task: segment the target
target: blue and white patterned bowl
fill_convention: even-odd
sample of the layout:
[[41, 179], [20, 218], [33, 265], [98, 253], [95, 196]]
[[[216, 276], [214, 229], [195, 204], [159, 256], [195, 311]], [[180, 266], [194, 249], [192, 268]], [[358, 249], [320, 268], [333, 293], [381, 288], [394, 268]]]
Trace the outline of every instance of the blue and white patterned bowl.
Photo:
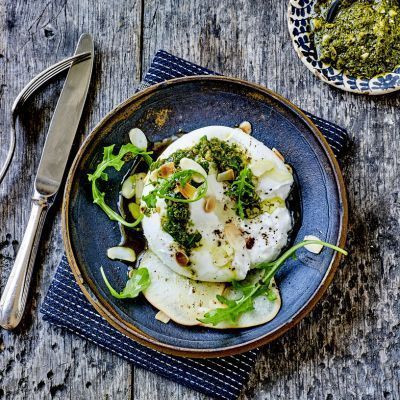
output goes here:
[[288, 26], [292, 41], [296, 51], [302, 61], [307, 67], [311, 71], [324, 82], [343, 90], [356, 93], [375, 95], [386, 94], [400, 89], [400, 67], [398, 67], [392, 72], [377, 76], [371, 79], [351, 77], [346, 75], [342, 72], [320, 61], [311, 36], [311, 19], [314, 6], [318, 0], [289, 0], [288, 15]]

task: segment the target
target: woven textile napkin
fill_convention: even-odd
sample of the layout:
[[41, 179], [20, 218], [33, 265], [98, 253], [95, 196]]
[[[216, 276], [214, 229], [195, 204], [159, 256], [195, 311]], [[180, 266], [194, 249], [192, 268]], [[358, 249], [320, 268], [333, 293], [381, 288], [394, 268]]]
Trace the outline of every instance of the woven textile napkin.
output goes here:
[[[237, 398], [246, 383], [257, 356], [257, 351], [251, 351], [240, 355], [206, 360], [182, 358], [166, 355], [150, 349], [138, 344], [115, 329], [97, 313], [82, 293], [74, 278], [65, 256], [63, 257], [45, 299], [41, 311], [44, 315], [44, 319], [59, 327], [65, 328], [86, 339], [91, 341], [104, 348], [117, 354], [137, 366], [141, 367], [215, 398], [220, 399], [233, 400]], [[159, 51], [155, 56], [139, 90], [156, 83], [177, 77], [216, 73], [172, 55], [164, 51]], [[347, 144], [347, 134], [345, 130], [336, 125], [307, 113], [327, 139], [337, 157], [341, 155]]]

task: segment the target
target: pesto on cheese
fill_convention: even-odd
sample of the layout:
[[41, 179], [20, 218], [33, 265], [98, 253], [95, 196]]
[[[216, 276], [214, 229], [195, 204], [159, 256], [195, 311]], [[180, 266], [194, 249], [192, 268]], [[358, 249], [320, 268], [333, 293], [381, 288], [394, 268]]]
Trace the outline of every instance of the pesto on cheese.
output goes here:
[[[159, 169], [164, 165], [173, 163], [172, 167], [176, 173], [167, 179], [170, 180], [180, 172], [180, 163], [183, 158], [189, 158], [195, 161], [209, 174], [211, 166], [218, 175], [229, 170], [233, 170], [233, 179], [225, 181], [226, 193], [236, 204], [235, 210], [240, 219], [253, 218], [261, 213], [261, 204], [259, 196], [256, 192], [254, 183], [256, 179], [248, 167], [250, 159], [244, 150], [235, 143], [230, 143], [214, 138], [209, 139], [204, 135], [196, 145], [189, 149], [177, 150], [165, 159], [158, 160], [152, 164], [150, 169], [154, 171]], [[190, 254], [190, 250], [199, 246], [203, 236], [191, 225], [189, 205], [184, 199], [181, 193], [172, 185], [169, 191], [166, 203], [167, 211], [162, 220], [162, 229], [173, 237], [176, 242], [180, 244], [187, 254]], [[159, 187], [163, 184], [163, 180], [155, 182], [156, 190], [143, 198], [149, 208], [154, 208], [157, 195], [160, 191]], [[189, 180], [189, 184], [197, 185]]]
[[322, 61], [342, 71], [347, 75], [363, 78], [369, 78], [392, 71], [400, 64], [400, 9], [398, 0], [342, 0], [337, 14], [332, 24], [326, 21], [327, 12], [334, 0], [319, 0], [314, 9], [315, 15], [312, 21], [313, 36], [319, 57]]

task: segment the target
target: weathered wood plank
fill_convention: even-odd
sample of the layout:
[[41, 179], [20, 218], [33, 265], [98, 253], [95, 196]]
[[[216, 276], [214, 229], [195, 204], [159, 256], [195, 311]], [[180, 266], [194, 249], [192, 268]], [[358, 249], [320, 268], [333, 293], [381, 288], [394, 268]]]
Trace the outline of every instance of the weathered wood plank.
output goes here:
[[[352, 253], [343, 264], [328, 293], [312, 314], [298, 326], [279, 340], [263, 349], [262, 356], [253, 377], [242, 398], [267, 399], [398, 399], [400, 390], [399, 381], [400, 337], [399, 326], [399, 276], [395, 271], [399, 261], [398, 250], [400, 211], [398, 195], [400, 183], [398, 142], [400, 134], [399, 97], [395, 95], [382, 98], [370, 98], [348, 94], [328, 87], [309, 73], [297, 57], [292, 47], [286, 25], [286, 1], [240, 1], [226, 0], [222, 2], [169, 0], [146, 2], [144, 24], [144, 63], [145, 69], [156, 50], [162, 48], [223, 73], [263, 84], [280, 93], [305, 109], [348, 127], [355, 143], [344, 171], [349, 190], [351, 212], [349, 244]], [[151, 387], [157, 387], [158, 379], [147, 373], [135, 373], [135, 384], [144, 382]], [[164, 394], [174, 389], [174, 384], [166, 383], [163, 387]], [[192, 398], [192, 392], [184, 392], [183, 398]]]
[[[94, 35], [96, 44], [96, 58], [94, 75], [87, 105], [77, 137], [82, 138], [106, 113], [132, 93], [134, 85], [140, 78], [140, 35], [141, 1], [126, 2], [114, 1], [99, 3], [88, 1], [71, 1], [57, 0], [48, 2], [36, 1], [1, 1], [0, 24], [0, 54], [4, 54], [4, 58], [0, 57], [1, 113], [0, 127], [2, 152], [8, 139], [4, 136], [10, 125], [10, 108], [15, 97], [28, 80], [43, 69], [55, 62], [72, 54], [80, 34], [87, 31]], [[71, 334], [62, 332], [43, 322], [38, 310], [52, 278], [63, 251], [60, 229], [59, 200], [51, 212], [45, 227], [33, 288], [33, 304], [29, 307], [28, 316], [24, 327], [14, 333], [1, 331], [0, 382], [0, 398], [20, 399], [31, 398], [53, 398], [90, 399], [107, 398], [127, 398], [131, 397], [132, 369], [128, 363]], [[44, 135], [62, 83], [56, 82], [27, 106], [20, 124], [16, 156], [11, 170], [0, 190], [0, 242], [1, 286], [4, 286], [27, 222], [32, 185], [44, 140]]]
[[[2, 116], [0, 123], [0, 150], [4, 153], [11, 104], [18, 91], [30, 77], [55, 61], [72, 53], [80, 32], [89, 31], [95, 35], [97, 46], [96, 72], [80, 135], [87, 131], [112, 107], [132, 93], [133, 85], [139, 78], [142, 58], [144, 72], [156, 50], [162, 48], [229, 75], [237, 76], [263, 84], [287, 97], [304, 108], [348, 127], [353, 133], [354, 147], [345, 168], [351, 211], [349, 242], [352, 254], [343, 265], [327, 295], [308, 318], [281, 339], [265, 348], [243, 398], [272, 399], [399, 399], [400, 386], [399, 277], [397, 273], [400, 210], [399, 203], [399, 97], [369, 98], [342, 93], [320, 82], [309, 73], [294, 54], [286, 27], [286, 2], [256, 0], [251, 2], [227, 0], [217, 3], [209, 1], [157, 0], [144, 2], [143, 55], [139, 54], [141, 1], [125, 4], [121, 2], [55, 1], [49, 3], [0, 0], [0, 55], [0, 97]], [[205, 397], [137, 368], [133, 376], [127, 363], [69, 334], [61, 333], [41, 321], [37, 311], [50, 282], [62, 251], [62, 244], [59, 233], [59, 214], [56, 207], [52, 212], [46, 230], [38, 265], [42, 266], [35, 280], [32, 307], [24, 327], [15, 335], [2, 331], [0, 366], [0, 398], [33, 398], [66, 397], [75, 399], [110, 398], [161, 399], [165, 398], [196, 399]], [[29, 196], [44, 137], [42, 133], [48, 122], [60, 84], [54, 84], [30, 105], [23, 118], [15, 164], [0, 192], [0, 245], [1, 283], [3, 287], [24, 229], [28, 214]]]

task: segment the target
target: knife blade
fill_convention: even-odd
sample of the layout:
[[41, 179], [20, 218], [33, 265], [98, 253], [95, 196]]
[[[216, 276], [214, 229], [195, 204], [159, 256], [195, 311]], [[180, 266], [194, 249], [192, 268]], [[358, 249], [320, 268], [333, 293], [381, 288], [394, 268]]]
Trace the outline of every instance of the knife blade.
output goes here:
[[76, 49], [75, 54], [83, 52], [91, 52], [92, 56], [89, 60], [72, 66], [69, 71], [63, 88], [55, 109], [49, 128], [38, 169], [35, 181], [35, 188], [37, 192], [45, 196], [52, 196], [57, 192], [60, 186], [73, 142], [81, 117], [89, 86], [93, 64], [94, 45], [91, 35], [87, 34], [83, 34], [80, 39]]
[[35, 189], [32, 199], [32, 209], [26, 230], [5, 288], [0, 300], [0, 325], [6, 329], [14, 329], [21, 321], [25, 307], [34, 265], [43, 226], [48, 209], [52, 204], [55, 196], [60, 187], [69, 156], [82, 113], [90, 82], [93, 65], [94, 53], [94, 46], [92, 36], [84, 33], [80, 38], [75, 53], [91, 52], [91, 58], [71, 66], [55, 109], [49, 128], [34, 184]]

